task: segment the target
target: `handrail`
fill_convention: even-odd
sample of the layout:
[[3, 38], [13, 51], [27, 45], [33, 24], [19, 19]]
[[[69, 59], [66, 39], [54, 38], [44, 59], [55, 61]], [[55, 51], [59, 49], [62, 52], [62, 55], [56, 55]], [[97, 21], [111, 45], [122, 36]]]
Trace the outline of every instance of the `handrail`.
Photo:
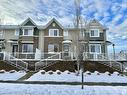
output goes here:
[[[24, 69], [25, 71], [28, 71], [28, 63], [22, 60], [14, 57], [15, 57], [10, 55], [10, 53], [4, 52], [5, 59], [4, 59], [5, 61], [9, 61], [11, 64], [13, 63], [13, 64], [15, 64], [16, 67], [21, 67], [19, 68], [20, 70], [21, 68]], [[19, 65], [18, 62], [21, 62]], [[25, 64], [25, 66], [23, 64]], [[11, 60], [14, 59], [14, 60]], [[15, 61], [15, 62], [12, 61]], [[15, 62], [17, 62], [15, 63]], [[22, 63], [22, 64], [21, 63]]]
[[[123, 71], [123, 66], [122, 63], [119, 62], [111, 59], [111, 58], [108, 57], [108, 56], [104, 56], [104, 55], [107, 55], [105, 53], [98, 54], [100, 58], [101, 57], [101, 59], [97, 59], [96, 61], [98, 61], [98, 62], [101, 61], [100, 63], [108, 66], [118, 70], [119, 69], [120, 71]], [[88, 52], [84, 52], [83, 54], [85, 53], [85, 60], [92, 60], [90, 58], [88, 58], [88, 54], [93, 54]], [[102, 61], [106, 61], [106, 63], [105, 62], [102, 62]], [[108, 64], [106, 64], [107, 62]], [[108, 61], [109, 61], [109, 64]], [[94, 53], [93, 53], [94, 54]], [[95, 53], [96, 54], [96, 53]], [[87, 58], [86, 58], [87, 57]], [[115, 64], [115, 65], [114, 65]]]
[[[47, 65], [52, 63], [53, 62], [47, 60], [54, 58], [52, 57], [54, 57], [58, 56], [60, 60], [60, 56], [62, 52], [60, 52], [56, 54], [49, 57], [45, 59], [41, 59], [40, 61], [35, 63], [35, 71], [37, 71], [38, 70], [37, 67], [38, 65], [49, 66]], [[45, 64], [42, 64], [42, 62], [44, 62], [45, 60]], [[40, 69], [42, 67], [38, 68]]]

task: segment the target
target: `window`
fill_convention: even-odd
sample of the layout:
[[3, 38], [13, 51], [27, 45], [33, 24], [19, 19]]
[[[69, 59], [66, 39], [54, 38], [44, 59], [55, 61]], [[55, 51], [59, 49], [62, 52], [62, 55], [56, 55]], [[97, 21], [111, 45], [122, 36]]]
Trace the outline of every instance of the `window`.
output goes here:
[[99, 44], [91, 44], [90, 47], [90, 52], [93, 53], [101, 53], [101, 45]]
[[67, 37], [68, 35], [68, 31], [64, 31], [64, 34], [63, 35]]
[[22, 52], [33, 52], [33, 44], [23, 44], [22, 47]]
[[64, 51], [69, 52], [69, 45], [64, 45]]
[[80, 31], [80, 37], [84, 37], [85, 36], [85, 32], [84, 31]]
[[26, 36], [33, 36], [33, 29], [24, 29], [23, 31], [23, 35]]
[[64, 56], [69, 56], [69, 45], [65, 44], [67, 45], [64, 45]]
[[49, 29], [49, 36], [59, 36], [59, 29]]
[[19, 36], [19, 29], [16, 29], [15, 32], [15, 36]]
[[3, 30], [0, 30], [0, 36], [3, 36]]
[[90, 30], [90, 37], [99, 37], [99, 30], [97, 29], [94, 29]]
[[59, 50], [59, 48], [57, 44], [49, 44], [48, 47], [48, 52], [51, 52], [49, 53], [54, 52], [58, 52]]

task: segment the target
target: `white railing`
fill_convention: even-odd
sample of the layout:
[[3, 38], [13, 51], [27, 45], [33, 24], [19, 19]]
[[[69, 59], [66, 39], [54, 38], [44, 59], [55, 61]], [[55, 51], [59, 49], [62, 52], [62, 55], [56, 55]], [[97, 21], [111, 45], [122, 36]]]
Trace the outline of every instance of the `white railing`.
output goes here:
[[18, 68], [19, 69], [23, 70], [28, 71], [28, 63], [20, 59], [15, 58], [15, 57], [10, 55], [10, 53], [4, 52], [4, 61], [8, 62], [6, 63], [12, 65]]
[[91, 53], [85, 52], [83, 53], [84, 57], [83, 56], [84, 60], [97, 61], [100, 63], [108, 66], [120, 71], [123, 71], [124, 67], [125, 68], [123, 64], [115, 60], [112, 60], [109, 56], [108, 58], [107, 54], [103, 53], [100, 54], [96, 53]]
[[60, 60], [61, 60], [61, 53], [62, 55], [61, 51], [60, 53], [53, 54], [52, 56], [48, 57], [45, 59], [45, 58], [40, 60], [40, 61], [35, 63], [35, 71], [37, 71], [41, 69], [50, 65], [52, 65]]
[[112, 53], [110, 53], [109, 56], [112, 60], [125, 61], [127, 61], [127, 53], [115, 53], [115, 55]]
[[25, 53], [17, 52], [13, 52], [15, 53], [10, 53], [11, 56], [13, 56], [18, 59], [35, 59], [35, 53], [31, 52], [32, 53]]
[[98, 61], [103, 61], [108, 60], [102, 57], [103, 56], [104, 56], [108, 58], [107, 54], [105, 53], [93, 53], [87, 52], [83, 52], [83, 60], [87, 60]]

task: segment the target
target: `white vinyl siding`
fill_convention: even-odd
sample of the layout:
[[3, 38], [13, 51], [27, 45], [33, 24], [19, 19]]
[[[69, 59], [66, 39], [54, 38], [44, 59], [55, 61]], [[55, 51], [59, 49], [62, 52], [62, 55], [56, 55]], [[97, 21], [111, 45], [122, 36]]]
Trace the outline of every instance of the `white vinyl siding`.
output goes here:
[[33, 52], [33, 44], [23, 44], [22, 47], [22, 52], [28, 53]]
[[85, 31], [80, 31], [80, 37], [84, 37], [85, 35]]
[[90, 37], [99, 37], [100, 36], [99, 29], [91, 29], [90, 32]]
[[23, 29], [23, 36], [33, 36], [33, 29], [29, 28], [31, 29]]
[[66, 29], [66, 32], [65, 30], [63, 35], [66, 37], [68, 36], [68, 31]]
[[16, 29], [15, 32], [15, 36], [19, 36], [19, 29]]
[[0, 37], [4, 36], [3, 35], [3, 30], [0, 30]]
[[51, 36], [55, 37], [53, 36], [59, 36], [59, 29], [49, 29], [49, 36], [53, 37]]
[[101, 53], [101, 45], [99, 44], [90, 44], [89, 52], [90, 51], [92, 53]]

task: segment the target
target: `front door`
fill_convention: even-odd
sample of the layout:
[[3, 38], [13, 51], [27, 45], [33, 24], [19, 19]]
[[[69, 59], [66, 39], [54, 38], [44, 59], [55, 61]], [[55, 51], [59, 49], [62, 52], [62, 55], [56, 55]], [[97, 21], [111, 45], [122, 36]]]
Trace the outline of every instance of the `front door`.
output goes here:
[[12, 50], [13, 57], [14, 56], [16, 56], [16, 54], [18, 51], [18, 45], [13, 45]]
[[90, 44], [90, 59], [98, 60], [98, 57], [101, 53], [101, 45], [99, 44]]

